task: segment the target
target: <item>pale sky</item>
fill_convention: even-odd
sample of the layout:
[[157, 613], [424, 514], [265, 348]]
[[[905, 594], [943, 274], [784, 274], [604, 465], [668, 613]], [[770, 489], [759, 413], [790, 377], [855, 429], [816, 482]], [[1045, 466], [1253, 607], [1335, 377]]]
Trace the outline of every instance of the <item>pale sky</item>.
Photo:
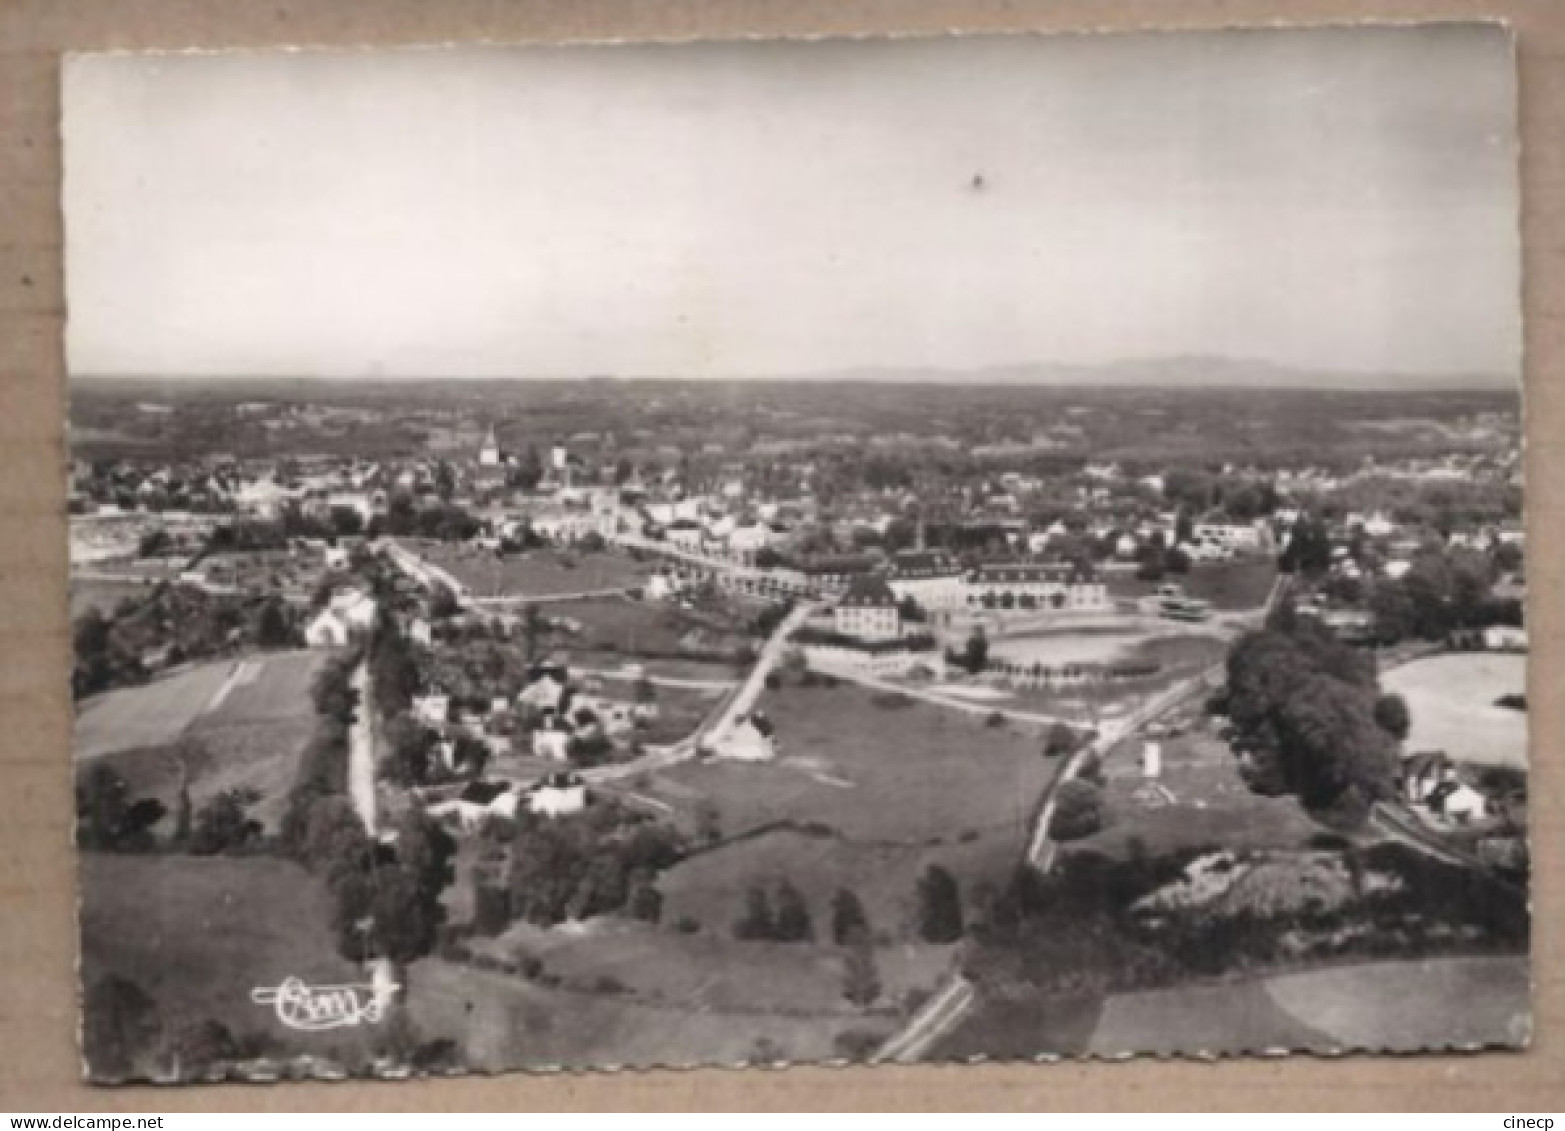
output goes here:
[[1428, 28], [371, 52], [72, 57], [64, 71], [68, 346], [72, 374], [170, 376], [788, 376], [859, 367], [956, 369], [1205, 354], [1374, 373], [1518, 375], [1521, 363], [1513, 52], [1499, 27]]

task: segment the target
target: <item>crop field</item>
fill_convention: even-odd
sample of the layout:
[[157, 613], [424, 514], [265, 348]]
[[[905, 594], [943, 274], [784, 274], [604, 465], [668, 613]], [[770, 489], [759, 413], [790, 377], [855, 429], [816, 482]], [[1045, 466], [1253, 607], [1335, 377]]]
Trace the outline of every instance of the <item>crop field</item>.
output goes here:
[[278, 821], [298, 755], [314, 733], [315, 721], [310, 687], [327, 654], [320, 651], [296, 651], [214, 662], [145, 686], [114, 691], [89, 701], [78, 722], [76, 756], [79, 763], [105, 756], [128, 781], [135, 796], [156, 796], [172, 807], [182, 774], [187, 774], [193, 803], [228, 789], [251, 788], [262, 794], [251, 814], [270, 830]]
[[1488, 653], [1454, 653], [1416, 660], [1385, 672], [1381, 680], [1384, 690], [1400, 694], [1407, 700], [1412, 726], [1404, 747], [1410, 751], [1444, 751], [1454, 759], [1484, 765], [1527, 767], [1527, 714], [1495, 704], [1502, 695], [1526, 693], [1526, 655]]
[[652, 572], [650, 567], [615, 551], [575, 552], [541, 548], [500, 558], [487, 549], [408, 539], [406, 544], [424, 559], [450, 572], [477, 597], [526, 597], [549, 598], [630, 588], [643, 585]]
[[84, 853], [81, 860], [82, 980], [87, 988], [108, 974], [129, 980], [153, 999], [166, 1034], [210, 1019], [220, 1022], [236, 1036], [263, 1034], [293, 1053], [327, 1054], [360, 1047], [372, 1036], [366, 1031], [301, 1032], [281, 1027], [271, 1008], [250, 1001], [251, 988], [277, 985], [291, 975], [316, 985], [363, 981], [361, 969], [339, 956], [331, 928], [327, 893], [310, 874], [292, 862], [266, 857], [133, 856]]

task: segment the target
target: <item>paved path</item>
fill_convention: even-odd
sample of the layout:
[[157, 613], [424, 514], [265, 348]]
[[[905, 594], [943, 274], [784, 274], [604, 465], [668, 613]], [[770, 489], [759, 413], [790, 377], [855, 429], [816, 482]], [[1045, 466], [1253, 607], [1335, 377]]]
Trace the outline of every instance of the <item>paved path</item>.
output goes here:
[[357, 694], [358, 701], [349, 734], [348, 788], [352, 804], [368, 832], [373, 835], [376, 830], [375, 752], [373, 710], [368, 664], [362, 661], [353, 673], [351, 684]]

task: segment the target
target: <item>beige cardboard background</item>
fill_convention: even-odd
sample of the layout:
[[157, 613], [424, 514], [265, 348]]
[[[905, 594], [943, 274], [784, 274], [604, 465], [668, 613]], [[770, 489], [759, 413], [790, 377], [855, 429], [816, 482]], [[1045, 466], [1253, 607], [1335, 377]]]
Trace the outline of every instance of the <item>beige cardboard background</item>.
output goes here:
[[[1565, 210], [1565, 4], [1557, 0], [924, 0], [618, 0], [0, 0], [0, 1110], [467, 1109], [1011, 1109], [1472, 1109], [1523, 1113], [1565, 1109], [1565, 943], [1562, 939], [1562, 772], [1554, 750], [1565, 729], [1565, 700], [1553, 678], [1560, 665], [1565, 498]], [[62, 413], [64, 399], [58, 74], [61, 51], [305, 44], [336, 45], [625, 38], [690, 38], [887, 33], [1418, 21], [1494, 17], [1510, 21], [1518, 38], [1522, 105], [1528, 444], [1527, 452], [1534, 790], [1536, 1038], [1529, 1054], [1278, 1060], [691, 1071], [488, 1077], [418, 1082], [91, 1090], [77, 1082], [74, 865], [70, 844], [69, 723]]]

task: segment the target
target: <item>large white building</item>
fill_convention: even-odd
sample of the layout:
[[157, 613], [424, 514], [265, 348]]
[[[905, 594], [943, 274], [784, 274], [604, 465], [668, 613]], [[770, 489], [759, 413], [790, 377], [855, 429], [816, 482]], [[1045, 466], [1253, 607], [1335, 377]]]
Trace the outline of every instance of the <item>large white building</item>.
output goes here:
[[867, 641], [897, 640], [901, 634], [901, 621], [897, 597], [886, 581], [879, 576], [861, 575], [850, 583], [846, 592], [834, 608], [834, 627], [838, 633]]

